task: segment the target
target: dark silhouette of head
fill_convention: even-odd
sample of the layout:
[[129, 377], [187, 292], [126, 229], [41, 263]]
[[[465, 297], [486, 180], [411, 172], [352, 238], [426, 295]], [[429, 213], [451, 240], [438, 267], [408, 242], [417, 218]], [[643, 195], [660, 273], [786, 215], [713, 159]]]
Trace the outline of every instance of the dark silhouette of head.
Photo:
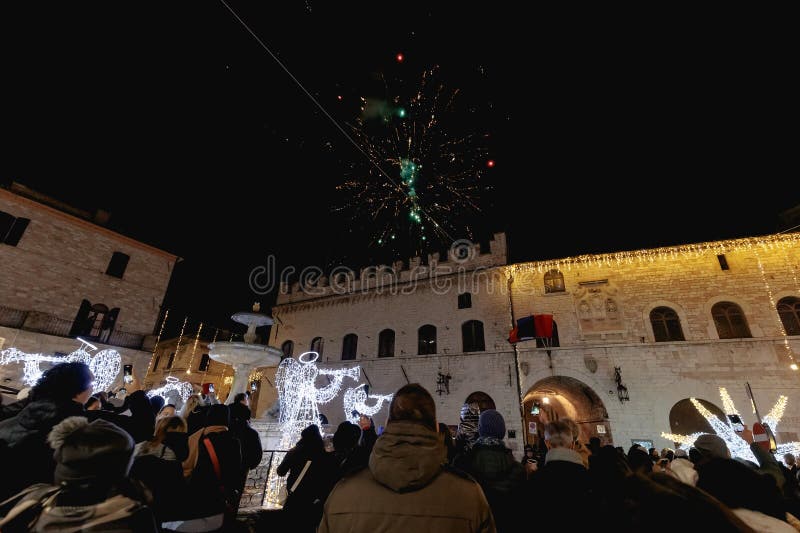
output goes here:
[[423, 425], [433, 431], [437, 431], [436, 410], [435, 403], [429, 392], [419, 384], [415, 383], [403, 386], [396, 392], [390, 404], [387, 424], [391, 425], [393, 422], [406, 421], [415, 422]]
[[65, 402], [71, 400], [81, 393], [92, 388], [93, 377], [89, 368], [84, 362], [67, 362], [58, 364], [45, 371], [30, 392], [30, 399], [33, 401], [47, 399], [58, 402]]

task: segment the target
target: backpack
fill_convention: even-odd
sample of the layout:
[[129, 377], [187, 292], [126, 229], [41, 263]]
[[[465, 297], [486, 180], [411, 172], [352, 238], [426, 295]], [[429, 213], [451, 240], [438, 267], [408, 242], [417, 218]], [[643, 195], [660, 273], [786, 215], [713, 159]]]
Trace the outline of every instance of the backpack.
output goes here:
[[156, 531], [156, 527], [149, 509], [139, 502], [122, 495], [115, 495], [102, 502], [93, 505], [76, 507], [60, 507], [55, 505], [57, 496], [61, 493], [62, 487], [44, 484], [36, 484], [0, 504], [0, 513], [3, 517], [0, 521], [0, 529], [5, 533], [28, 531], [59, 531], [67, 533], [90, 531]]

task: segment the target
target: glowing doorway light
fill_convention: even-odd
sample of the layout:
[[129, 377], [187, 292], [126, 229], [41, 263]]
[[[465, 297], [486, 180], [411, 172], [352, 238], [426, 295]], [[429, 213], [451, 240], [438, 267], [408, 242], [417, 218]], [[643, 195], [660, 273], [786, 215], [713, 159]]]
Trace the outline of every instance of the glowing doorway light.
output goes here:
[[[363, 383], [355, 388], [345, 390], [343, 403], [346, 420], [357, 425], [360, 413], [371, 417], [380, 411], [384, 402], [389, 403], [393, 399], [393, 394], [383, 395], [367, 394]], [[376, 401], [375, 405], [370, 406], [366, 404], [367, 398]], [[356, 414], [352, 415], [355, 410]]]
[[34, 386], [44, 372], [39, 365], [43, 362], [57, 363], [70, 362], [82, 362], [88, 365], [94, 377], [93, 386], [94, 391], [105, 391], [109, 389], [121, 370], [121, 356], [116, 350], [104, 349], [93, 355], [88, 350], [94, 351], [98, 348], [82, 339], [77, 338], [82, 344], [78, 349], [65, 356], [46, 355], [39, 353], [26, 353], [13, 347], [0, 351], [0, 365], [24, 362], [22, 382], [28, 386]]
[[147, 393], [148, 398], [156, 396], [161, 396], [167, 402], [167, 394], [171, 391], [176, 391], [184, 403], [193, 392], [193, 388], [190, 383], [181, 381], [177, 378], [169, 375], [166, 379], [166, 384], [159, 388], [151, 390]]

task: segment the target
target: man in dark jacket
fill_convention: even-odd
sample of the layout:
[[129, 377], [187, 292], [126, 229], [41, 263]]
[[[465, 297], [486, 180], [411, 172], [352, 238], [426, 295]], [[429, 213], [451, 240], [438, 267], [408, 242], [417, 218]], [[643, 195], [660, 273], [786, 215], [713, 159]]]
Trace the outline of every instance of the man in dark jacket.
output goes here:
[[524, 497], [523, 492], [526, 481], [525, 467], [515, 459], [510, 449], [506, 447], [503, 440], [506, 430], [504, 419], [496, 409], [487, 409], [479, 414], [478, 437], [460, 465], [456, 465], [472, 475], [480, 484], [492, 510], [498, 532], [513, 531], [524, 521], [523, 510]]
[[229, 407], [231, 418], [230, 430], [240, 443], [241, 448], [242, 462], [241, 480], [238, 486], [239, 495], [241, 496], [245, 486], [249, 470], [256, 468], [261, 462], [263, 451], [259, 433], [250, 426], [251, 410], [244, 403], [238, 402], [233, 402]]
[[[548, 448], [544, 466], [539, 468], [531, 479], [534, 493], [541, 509], [546, 509], [545, 520], [549, 517], [568, 529], [577, 531], [590, 528], [589, 517], [594, 516], [589, 495], [590, 486], [589, 477], [581, 456], [574, 449], [575, 445], [571, 425], [563, 419], [545, 424], [545, 442]], [[562, 522], [566, 516], [570, 517], [569, 524]]]

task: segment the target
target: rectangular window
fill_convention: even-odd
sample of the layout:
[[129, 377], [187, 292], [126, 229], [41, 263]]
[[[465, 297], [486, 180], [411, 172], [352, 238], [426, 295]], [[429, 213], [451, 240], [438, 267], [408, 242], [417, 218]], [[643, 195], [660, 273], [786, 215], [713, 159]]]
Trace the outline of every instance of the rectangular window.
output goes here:
[[1, 242], [10, 246], [17, 246], [30, 222], [30, 219], [19, 217], [18, 218], [4, 212], [0, 212], [0, 242]]
[[719, 263], [722, 270], [729, 270], [730, 268], [727, 261], [725, 254], [718, 254], [717, 257]]
[[462, 309], [471, 308], [471, 293], [463, 293], [458, 295], [458, 309]]
[[209, 362], [209, 355], [207, 354], [202, 354], [200, 362], [198, 369], [200, 371], [206, 371], [208, 370]]
[[107, 275], [122, 279], [130, 258], [128, 255], [120, 252], [114, 252], [108, 266], [106, 273]]
[[173, 366], [174, 361], [176, 354], [174, 352], [170, 354], [170, 355], [167, 362], [166, 369], [171, 369]]

